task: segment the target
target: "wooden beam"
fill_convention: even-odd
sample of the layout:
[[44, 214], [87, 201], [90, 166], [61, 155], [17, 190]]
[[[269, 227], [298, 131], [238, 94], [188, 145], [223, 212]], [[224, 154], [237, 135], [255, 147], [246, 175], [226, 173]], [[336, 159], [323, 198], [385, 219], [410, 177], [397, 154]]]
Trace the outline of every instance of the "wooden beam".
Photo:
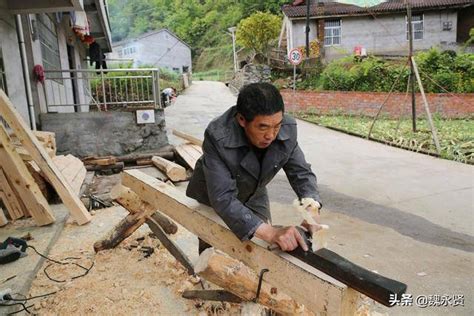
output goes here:
[[[207, 248], [200, 256], [196, 264], [195, 269], [197, 274], [207, 280], [231, 292], [246, 301], [252, 301], [256, 298], [259, 280], [259, 274], [251, 269], [240, 261], [212, 248]], [[262, 281], [259, 295], [256, 303], [263, 305], [283, 315], [315, 315], [304, 306], [298, 303], [281, 290], [277, 290], [271, 286], [268, 282]]]
[[0, 206], [0, 227], [2, 227], [6, 225], [7, 223], [8, 225], [8, 221], [4, 213], [4, 211]]
[[2, 168], [0, 168], [0, 198], [3, 202], [8, 212], [11, 219], [15, 220], [24, 216], [22, 205], [18, 200], [16, 195], [7, 178]]
[[145, 201], [155, 207], [188, 230], [216, 248], [243, 262], [256, 272], [266, 268], [270, 270], [265, 276], [265, 280], [278, 290], [286, 293], [313, 312], [325, 313], [329, 315], [344, 315], [353, 314], [356, 308], [358, 293], [343, 284], [312, 267], [285, 253], [279, 252], [272, 252], [266, 249], [266, 245], [250, 241], [242, 242], [231, 232], [217, 215], [214, 210], [187, 197], [175, 188], [142, 173], [138, 170], [128, 170], [123, 172], [122, 183], [131, 189]]
[[95, 253], [106, 249], [110, 249], [115, 247], [128, 237], [149, 219], [151, 219], [162, 227], [167, 234], [173, 234], [177, 232], [177, 225], [166, 217], [158, 213], [154, 207], [143, 201], [130, 189], [119, 184], [113, 188], [110, 194], [111, 198], [115, 200], [131, 213], [123, 219], [103, 238], [94, 244]]
[[21, 197], [22, 200], [26, 207], [30, 212], [36, 223], [40, 226], [47, 225], [53, 223], [55, 219], [48, 203], [19, 155], [14, 150], [12, 145], [10, 144], [8, 135], [2, 124], [0, 124], [0, 143], [2, 146], [0, 149], [0, 164], [11, 184]]
[[110, 193], [111, 198], [120, 204], [132, 214], [138, 213], [142, 213], [145, 217], [152, 217], [164, 230], [168, 234], [175, 234], [178, 229], [177, 225], [167, 217], [159, 213], [155, 207], [144, 201], [133, 191], [129, 188], [119, 184], [112, 189]]
[[160, 241], [161, 243], [170, 253], [179, 262], [180, 262], [187, 271], [189, 275], [194, 275], [195, 273], [193, 265], [185, 253], [178, 247], [176, 243], [169, 238], [158, 224], [153, 218], [147, 218], [146, 222], [150, 229]]
[[3, 91], [4, 90], [0, 90], [0, 114], [17, 136], [23, 145], [28, 151], [34, 160], [49, 180], [61, 199], [72, 215], [73, 219], [79, 224], [83, 224], [87, 223], [91, 220], [91, 216], [86, 209], [78, 197], [74, 193], [70, 186], [56, 167], [52, 160], [44, 148], [28, 127]]
[[157, 156], [153, 156], [155, 157], [152, 157], [152, 161], [155, 166], [162, 171], [173, 181], [183, 181], [187, 179], [186, 170], [185, 168], [173, 162]]
[[146, 218], [142, 213], [136, 213], [134, 214], [129, 214], [116, 225], [105, 237], [98, 241], [93, 244], [95, 252], [98, 252], [103, 250], [110, 249], [114, 248], [131, 235], [145, 222]]
[[173, 129], [172, 131], [173, 135], [175, 135], [186, 140], [191, 143], [199, 146], [202, 147], [203, 141], [193, 136], [183, 132]]

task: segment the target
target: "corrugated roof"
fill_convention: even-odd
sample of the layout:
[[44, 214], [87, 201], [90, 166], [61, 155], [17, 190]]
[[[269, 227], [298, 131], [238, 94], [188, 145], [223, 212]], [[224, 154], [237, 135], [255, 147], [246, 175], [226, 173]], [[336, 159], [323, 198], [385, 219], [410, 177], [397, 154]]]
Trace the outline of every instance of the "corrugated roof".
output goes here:
[[[390, 0], [370, 7], [361, 7], [356, 5], [333, 2], [326, 2], [310, 5], [310, 16], [328, 16], [355, 15], [362, 15], [374, 13], [387, 13], [401, 11], [406, 11], [405, 0]], [[411, 7], [415, 10], [440, 8], [449, 7], [456, 7], [474, 4], [474, 0], [410, 0]], [[290, 18], [302, 17], [306, 17], [306, 6], [304, 3], [296, 6], [290, 5], [284, 5], [282, 8], [284, 14]]]

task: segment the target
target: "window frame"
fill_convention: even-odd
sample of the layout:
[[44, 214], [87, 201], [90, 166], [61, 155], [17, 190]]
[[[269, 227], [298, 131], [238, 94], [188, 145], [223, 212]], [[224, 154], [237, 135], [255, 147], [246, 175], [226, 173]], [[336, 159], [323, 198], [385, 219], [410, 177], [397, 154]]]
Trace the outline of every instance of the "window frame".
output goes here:
[[[38, 28], [38, 39], [40, 43], [42, 56], [42, 62], [45, 70], [61, 70], [62, 66], [61, 62], [61, 58], [57, 28], [57, 26], [53, 19], [46, 13], [41, 13], [36, 15], [36, 17]], [[56, 79], [51, 79], [60, 84], [63, 84], [63, 80], [56, 77], [62, 78], [63, 74], [61, 71], [56, 73], [49, 73]], [[43, 22], [43, 16], [48, 20], [49, 27], [44, 20]], [[54, 41], [49, 40], [46, 34], [55, 39]], [[54, 58], [49, 58], [52, 56]]]
[[[340, 46], [342, 43], [342, 18], [337, 18], [339, 19], [332, 19], [324, 20], [325, 25], [324, 26], [324, 47], [336, 46]], [[333, 22], [338, 20], [339, 24], [338, 26], [326, 26], [327, 21], [328, 22]], [[338, 36], [334, 36], [333, 31], [333, 30], [338, 29], [339, 29], [339, 33]], [[326, 37], [326, 29], [331, 30], [331, 36]], [[332, 39], [330, 44], [326, 44], [326, 39], [328, 38]], [[334, 38], [339, 38], [339, 43], [334, 43]]]
[[[412, 22], [413, 41], [422, 41], [424, 38], [424, 13], [418, 13], [416, 14], [412, 14], [412, 19], [411, 24]], [[409, 41], [409, 35], [408, 20], [408, 16], [405, 16], [406, 22], [406, 41]], [[422, 27], [421, 30], [415, 30], [415, 24], [421, 24]], [[414, 16], [421, 16], [421, 20], [415, 21], [413, 19]], [[415, 35], [416, 33], [420, 33], [421, 32], [422, 37], [417, 39]]]

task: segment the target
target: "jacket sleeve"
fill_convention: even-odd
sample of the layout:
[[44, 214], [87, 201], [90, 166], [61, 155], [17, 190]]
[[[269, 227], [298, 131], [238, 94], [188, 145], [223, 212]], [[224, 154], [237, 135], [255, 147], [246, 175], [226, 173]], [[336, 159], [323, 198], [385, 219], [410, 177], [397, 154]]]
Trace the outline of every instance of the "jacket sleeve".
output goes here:
[[292, 187], [299, 199], [306, 198], [312, 198], [319, 202], [322, 206], [322, 204], [317, 185], [317, 180], [316, 175], [312, 172], [310, 164], [306, 161], [303, 153], [301, 149], [297, 143], [291, 154], [289, 159], [283, 168]]
[[206, 134], [203, 145], [203, 169], [206, 182], [209, 200], [211, 205], [235, 235], [242, 241], [250, 239], [263, 221], [241, 202], [237, 198], [237, 185], [235, 180], [232, 176], [230, 171], [220, 156], [209, 135]]

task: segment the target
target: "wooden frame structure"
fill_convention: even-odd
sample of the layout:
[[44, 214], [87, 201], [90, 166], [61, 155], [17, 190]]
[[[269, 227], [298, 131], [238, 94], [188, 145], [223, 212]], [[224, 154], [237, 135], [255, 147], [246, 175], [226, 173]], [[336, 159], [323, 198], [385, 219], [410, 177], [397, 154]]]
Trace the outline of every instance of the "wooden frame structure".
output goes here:
[[142, 199], [214, 247], [241, 261], [255, 271], [259, 272], [263, 269], [270, 269], [265, 275], [265, 281], [273, 285], [277, 291], [281, 291], [303, 304], [310, 310], [316, 313], [325, 313], [329, 315], [349, 315], [355, 312], [359, 294], [354, 290], [297, 259], [283, 252], [267, 250], [264, 243], [251, 241], [241, 242], [226, 226], [212, 209], [189, 198], [175, 188], [164, 183], [137, 170], [126, 170], [122, 176], [122, 183], [131, 189]]

